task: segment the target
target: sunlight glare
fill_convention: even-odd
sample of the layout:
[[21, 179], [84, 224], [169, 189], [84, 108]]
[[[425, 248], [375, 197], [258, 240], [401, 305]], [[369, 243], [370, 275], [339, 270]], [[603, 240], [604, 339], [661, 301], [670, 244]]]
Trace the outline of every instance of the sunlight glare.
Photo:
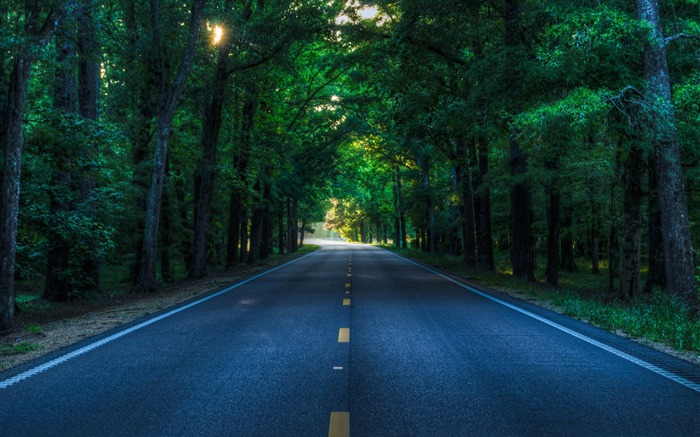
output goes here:
[[222, 27], [217, 25], [213, 28], [212, 33], [212, 41], [213, 45], [218, 45], [221, 41], [223, 37], [223, 29]]

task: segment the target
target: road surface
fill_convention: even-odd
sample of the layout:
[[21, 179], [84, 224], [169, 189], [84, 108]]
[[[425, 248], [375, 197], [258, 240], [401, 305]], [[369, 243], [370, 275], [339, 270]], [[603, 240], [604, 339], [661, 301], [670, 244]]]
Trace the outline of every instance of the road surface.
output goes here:
[[691, 364], [501, 294], [469, 286], [380, 249], [368, 246], [324, 242], [324, 249], [245, 282], [216, 291], [205, 298], [157, 314], [0, 374], [0, 435], [5, 436], [331, 436], [452, 436], [551, 435], [680, 436], [700, 435], [700, 368]]

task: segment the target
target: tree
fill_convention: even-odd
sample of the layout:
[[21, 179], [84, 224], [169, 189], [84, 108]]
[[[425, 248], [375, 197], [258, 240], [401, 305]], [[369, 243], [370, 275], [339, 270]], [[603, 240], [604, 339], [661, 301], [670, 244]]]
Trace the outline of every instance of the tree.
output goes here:
[[[169, 88], [166, 81], [166, 71], [160, 70], [161, 78], [158, 99], [158, 108], [156, 128], [156, 140], [150, 184], [147, 195], [145, 225], [140, 270], [132, 291], [138, 293], [153, 291], [155, 287], [158, 234], [162, 194], [166, 176], [165, 171], [174, 113], [192, 67], [197, 42], [199, 35], [200, 25], [206, 0], [194, 0], [192, 7], [186, 47], [183, 52], [177, 73]], [[161, 43], [161, 10], [159, 0], [150, 0], [153, 37], [153, 43], [158, 47]]]
[[697, 285], [695, 280], [688, 212], [683, 177], [680, 148], [677, 135], [674, 104], [672, 98], [670, 76], [667, 60], [666, 47], [669, 42], [683, 36], [664, 38], [658, 0], [635, 0], [636, 16], [648, 24], [650, 33], [643, 52], [644, 73], [646, 81], [646, 102], [649, 108], [648, 128], [652, 143], [658, 181], [658, 197], [661, 214], [664, 265], [666, 273], [666, 289], [669, 293], [679, 296], [692, 306], [697, 305]]
[[[14, 287], [15, 263], [22, 150], [24, 142], [23, 126], [27, 92], [32, 66], [38, 55], [38, 50], [46, 46], [54, 32], [62, 11], [57, 3], [36, 1], [27, 3], [18, 15], [19, 24], [22, 28], [22, 42], [17, 46], [12, 48], [12, 63], [8, 78], [2, 81], [7, 84], [7, 89], [0, 93], [5, 100], [0, 106], [2, 110], [0, 129], [0, 146], [3, 156], [0, 214], [0, 332], [13, 329], [15, 308]], [[0, 73], [5, 74], [4, 65]]]

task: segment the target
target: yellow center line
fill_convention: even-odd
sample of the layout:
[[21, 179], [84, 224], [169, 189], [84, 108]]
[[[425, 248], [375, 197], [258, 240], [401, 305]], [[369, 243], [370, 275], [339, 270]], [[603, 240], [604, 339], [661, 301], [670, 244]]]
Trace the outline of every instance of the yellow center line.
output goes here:
[[346, 283], [345, 286], [345, 288], [351, 288], [351, 283]]
[[350, 340], [350, 328], [340, 328], [339, 331], [338, 338], [338, 342], [341, 343], [348, 343]]
[[348, 273], [347, 276], [348, 277], [352, 277], [352, 273]]
[[331, 437], [349, 437], [350, 433], [349, 430], [350, 426], [349, 417], [349, 412], [332, 412], [330, 418], [330, 422], [328, 436]]
[[343, 299], [343, 306], [347, 306], [351, 305], [351, 299], [347, 298], [345, 299]]

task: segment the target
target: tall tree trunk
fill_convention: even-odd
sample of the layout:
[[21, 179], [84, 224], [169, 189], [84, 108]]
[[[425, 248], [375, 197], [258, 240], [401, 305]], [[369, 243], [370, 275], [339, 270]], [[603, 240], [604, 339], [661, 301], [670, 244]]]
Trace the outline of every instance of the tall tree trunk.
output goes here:
[[243, 203], [241, 210], [240, 223], [240, 235], [239, 262], [243, 263], [247, 262], [249, 251], [249, 207]]
[[0, 206], [0, 332], [10, 330], [14, 327], [15, 303], [14, 284], [17, 226], [21, 170], [21, 158], [24, 141], [23, 133], [26, 99], [32, 65], [36, 58], [39, 49], [45, 47], [53, 33], [60, 14], [60, 9], [56, 8], [51, 9], [43, 24], [38, 22], [42, 10], [40, 2], [33, 2], [31, 6], [28, 2], [26, 11], [28, 19], [26, 30], [27, 43], [13, 57], [12, 67], [7, 84], [6, 100], [2, 105], [3, 111], [0, 120], [0, 147], [2, 151], [3, 169], [1, 177]]
[[620, 159], [619, 145], [616, 153], [615, 166], [615, 175], [613, 180], [610, 185], [609, 217], [611, 222], [610, 227], [608, 266], [608, 291], [611, 295], [616, 292], [615, 280], [619, 269], [619, 231], [617, 197], [615, 188], [620, 179], [621, 164]]
[[636, 145], [632, 145], [625, 163], [625, 169], [623, 177], [624, 185], [624, 222], [619, 285], [619, 298], [626, 300], [638, 294], [640, 290], [641, 242], [642, 222], [641, 205], [643, 197], [642, 182], [643, 164], [643, 151]]
[[649, 249], [648, 272], [647, 278], [643, 290], [646, 294], [652, 292], [654, 288], [664, 289], [666, 281], [664, 265], [663, 242], [661, 215], [658, 200], [658, 179], [656, 173], [656, 164], [652, 154], [649, 159], [648, 172], [648, 208], [649, 212], [648, 223], [648, 245]]
[[563, 222], [563, 234], [561, 240], [561, 268], [566, 271], [571, 272], [577, 271], [577, 266], [575, 260], [573, 232], [573, 208], [568, 204], [564, 209]]
[[[143, 246], [141, 252], [141, 268], [132, 292], [142, 293], [154, 290], [156, 285], [156, 262], [158, 235], [158, 229], [163, 187], [166, 179], [165, 166], [168, 154], [168, 149], [172, 128], [172, 121], [176, 107], [192, 66], [203, 10], [206, 0], [193, 0], [188, 40], [175, 80], [168, 90], [162, 84], [159, 99], [160, 103], [157, 118], [156, 141], [151, 178], [147, 198]], [[158, 0], [151, 0], [151, 4], [155, 37], [154, 43], [158, 46], [160, 21]]]
[[393, 173], [393, 189], [394, 211], [394, 246], [398, 248], [401, 247], [401, 219], [400, 221], [401, 213], [401, 206], [399, 190], [399, 167], [395, 165]]
[[512, 134], [510, 144], [510, 160], [511, 174], [516, 180], [511, 189], [510, 198], [511, 209], [510, 214], [511, 242], [511, 260], [513, 271], [513, 276], [535, 282], [534, 269], [534, 253], [532, 231], [532, 206], [530, 188], [528, 182], [518, 181], [527, 171], [527, 158]]
[[554, 287], [558, 287], [558, 283], [560, 260], [560, 226], [561, 222], [560, 211], [561, 197], [558, 186], [558, 179], [556, 176], [559, 170], [559, 162], [549, 162], [546, 165], [549, 170], [554, 173], [552, 180], [547, 188], [549, 196], [549, 207], [547, 211], [548, 230], [547, 247], [547, 263], [546, 272], [547, 284]]
[[286, 231], [285, 233], [284, 212], [285, 214], [284, 202], [280, 201], [278, 204], [277, 214], [278, 230], [278, 251], [281, 255], [285, 253], [285, 239]]
[[[263, 189], [262, 222], [263, 229], [262, 238], [262, 244], [260, 258], [263, 259], [267, 259], [273, 252], [273, 221], [271, 213], [272, 193], [272, 186], [268, 179], [265, 180]], [[267, 174], [267, 179], [271, 175]]]
[[209, 97], [209, 102], [205, 110], [202, 138], [202, 159], [199, 172], [200, 180], [194, 217], [193, 264], [189, 274], [190, 278], [200, 278], [206, 276], [207, 262], [207, 231], [210, 220], [212, 197], [216, 172], [216, 153], [220, 131], [222, 124], [222, 115], [226, 86], [228, 78], [228, 60], [230, 52], [232, 38], [223, 37], [226, 39], [221, 41], [215, 73], [210, 86], [211, 93]]
[[239, 258], [239, 247], [242, 209], [240, 195], [234, 190], [231, 194], [230, 199], [229, 220], [228, 229], [226, 265], [227, 268], [233, 268], [238, 264]]
[[474, 266], [476, 263], [476, 248], [474, 206], [474, 199], [472, 181], [472, 176], [469, 167], [467, 148], [466, 142], [462, 137], [456, 140], [456, 157], [458, 169], [456, 173], [461, 197], [460, 211], [462, 228], [463, 254], [463, 260], [466, 266]]
[[424, 250], [431, 252], [436, 252], [435, 217], [433, 205], [433, 196], [430, 181], [430, 165], [429, 158], [426, 153], [420, 153], [418, 157], [418, 164], [421, 170], [422, 183], [424, 192], [424, 199], [427, 234], [426, 237]]
[[[49, 191], [50, 203], [50, 216], [57, 223], [49, 227], [47, 235], [48, 248], [44, 290], [44, 298], [55, 301], [68, 301], [72, 293], [75, 289], [74, 285], [77, 281], [76, 274], [68, 272], [72, 256], [70, 249], [69, 237], [60, 226], [74, 207], [69, 201], [72, 189], [72, 170], [73, 166], [72, 151], [64, 147], [54, 147], [55, 154], [52, 158], [53, 172], [51, 179], [52, 190]], [[77, 100], [78, 86], [75, 74], [77, 70], [76, 53], [76, 42], [77, 4], [73, 1], [64, 3], [64, 14], [56, 29], [56, 65], [54, 81], [54, 109], [65, 116], [77, 114]]]
[[173, 246], [171, 227], [171, 216], [172, 212], [170, 196], [168, 184], [165, 184], [163, 192], [162, 211], [161, 242], [162, 247], [161, 252], [161, 277], [165, 283], [169, 283], [173, 282], [172, 267], [171, 263], [172, 255], [172, 244]]
[[658, 180], [658, 197], [662, 223], [664, 260], [667, 292], [679, 296], [692, 306], [696, 307], [698, 297], [689, 224], [687, 202], [685, 193], [679, 141], [677, 135], [674, 106], [672, 100], [670, 76], [667, 63], [666, 45], [659, 12], [658, 0], [634, 0], [638, 18], [649, 23], [652, 34], [650, 40], [645, 44], [643, 60], [647, 84], [646, 93], [647, 103], [651, 106], [653, 114], [648, 121], [656, 163], [656, 173]]
[[479, 205], [478, 209], [479, 213], [477, 236], [477, 252], [478, 256], [477, 260], [480, 265], [488, 270], [494, 271], [495, 267], [493, 248], [493, 243], [491, 217], [491, 207], [490, 190], [487, 184], [486, 180], [489, 170], [488, 145], [486, 138], [480, 135], [478, 149], [478, 162], [479, 166], [478, 181], [475, 181], [476, 191], [476, 201]]
[[288, 249], [288, 253], [296, 253], [298, 249], [298, 217], [297, 213], [298, 209], [298, 199], [288, 199], [288, 215], [287, 219], [288, 227], [288, 243], [289, 247]]
[[[83, 119], [95, 122], [98, 118], [98, 106], [100, 83], [99, 45], [97, 41], [97, 21], [96, 16], [98, 4], [95, 0], [81, 0], [78, 18], [78, 35], [77, 41], [78, 61], [78, 90], [79, 112]], [[93, 224], [97, 219], [96, 189], [97, 185], [97, 170], [92, 164], [81, 170], [77, 176], [80, 193], [79, 200], [84, 215], [88, 217]], [[89, 245], [89, 254], [84, 254], [82, 269], [84, 276], [89, 279], [91, 283], [81, 284], [81, 291], [97, 291], [101, 290], [100, 269], [99, 262], [96, 256], [96, 237]], [[97, 162], [99, 155], [98, 141], [93, 141], [83, 153], [87, 157], [89, 162]]]
[[146, 29], [138, 28], [138, 17], [143, 11], [137, 8], [144, 3], [133, 0], [127, 0], [125, 6], [125, 26], [128, 49], [126, 55], [127, 71], [134, 71], [145, 70], [145, 79], [142, 75], [132, 74], [127, 74], [125, 78], [126, 86], [133, 94], [136, 101], [136, 113], [129, 127], [129, 140], [132, 146], [132, 162], [133, 170], [131, 180], [134, 210], [137, 211], [131, 231], [135, 257], [129, 267], [129, 278], [134, 283], [138, 277], [141, 266], [141, 256], [143, 245], [143, 236], [145, 225], [145, 217], [141, 212], [146, 211], [146, 193], [148, 189], [148, 180], [149, 170], [148, 165], [149, 145], [152, 141], [155, 117], [158, 105], [158, 92], [161, 81], [158, 69], [158, 61], [160, 48], [151, 43], [145, 44], [139, 40], [146, 33]]
[[[514, 277], [535, 281], [534, 270], [535, 263], [532, 230], [533, 219], [531, 194], [529, 184], [525, 179], [528, 167], [528, 157], [521, 147], [516, 137], [516, 133], [511, 129], [509, 141], [510, 158], [510, 173], [514, 180], [510, 194], [510, 204], [511, 260]], [[522, 94], [522, 85], [523, 67], [518, 64], [519, 52], [523, 50], [522, 44], [523, 32], [521, 21], [521, 16], [525, 2], [521, 0], [504, 0], [505, 45], [508, 50], [508, 57], [513, 61], [509, 63], [509, 77], [508, 92], [514, 99], [511, 110], [515, 114], [519, 111], [517, 98]]]

